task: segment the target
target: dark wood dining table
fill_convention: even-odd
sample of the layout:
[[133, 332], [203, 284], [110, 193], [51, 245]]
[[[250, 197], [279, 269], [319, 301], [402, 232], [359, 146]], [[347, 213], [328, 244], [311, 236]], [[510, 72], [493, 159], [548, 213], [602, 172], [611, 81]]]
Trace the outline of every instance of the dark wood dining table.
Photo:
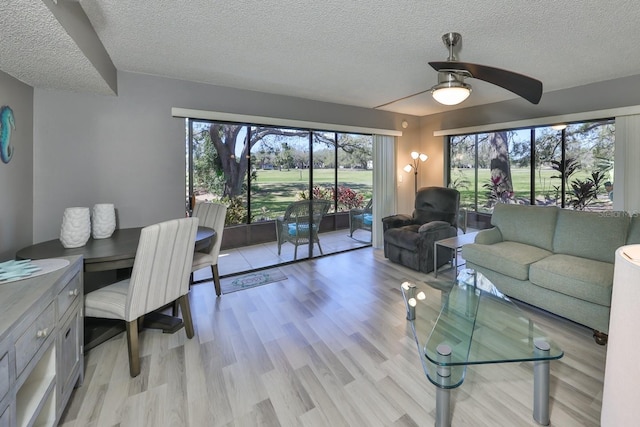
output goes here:
[[[96, 239], [90, 238], [84, 246], [77, 248], [64, 248], [59, 239], [50, 240], [20, 249], [16, 254], [16, 259], [41, 259], [75, 255], [82, 255], [84, 259], [84, 272], [96, 272], [131, 268], [133, 265], [142, 227], [133, 228], [116, 229], [110, 238]], [[196, 250], [208, 247], [217, 236], [215, 230], [205, 227], [199, 226], [196, 237]]]
[[[90, 238], [84, 246], [77, 248], [64, 248], [59, 239], [51, 240], [39, 243], [20, 249], [16, 254], [16, 259], [36, 259], [55, 258], [73, 255], [82, 255], [84, 260], [84, 272], [99, 272], [116, 270], [118, 278], [126, 278], [133, 266], [142, 227], [135, 228], [116, 229], [110, 238], [96, 239]], [[85, 318], [84, 350], [87, 351], [125, 330], [125, 322], [118, 320]], [[180, 319], [157, 312], [146, 315], [144, 321], [144, 328], [162, 329], [166, 333], [174, 333], [184, 325]], [[199, 226], [196, 237], [196, 250], [202, 250], [207, 248], [216, 241], [217, 235], [214, 229]]]

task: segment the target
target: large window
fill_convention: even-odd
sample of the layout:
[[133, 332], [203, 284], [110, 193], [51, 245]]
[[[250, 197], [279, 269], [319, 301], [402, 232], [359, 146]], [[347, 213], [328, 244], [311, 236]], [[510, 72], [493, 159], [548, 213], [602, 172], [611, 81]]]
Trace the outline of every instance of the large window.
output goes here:
[[496, 203], [553, 205], [580, 210], [611, 210], [613, 194], [614, 133], [615, 125], [612, 119], [569, 124], [565, 127], [542, 127], [506, 130], [479, 134], [458, 135], [449, 137], [449, 176], [448, 185], [459, 190], [461, 194], [461, 207], [480, 213], [491, 213]]
[[[187, 205], [188, 209], [196, 200], [221, 200], [229, 206], [226, 225], [251, 224], [274, 220], [283, 215], [288, 205], [294, 201], [312, 198], [329, 199], [332, 203], [330, 213], [335, 215], [353, 208], [364, 207], [372, 195], [372, 135], [338, 133], [234, 123], [225, 123], [191, 119], [187, 121], [189, 137], [187, 143]], [[333, 221], [332, 229], [348, 228], [348, 214], [345, 219]]]

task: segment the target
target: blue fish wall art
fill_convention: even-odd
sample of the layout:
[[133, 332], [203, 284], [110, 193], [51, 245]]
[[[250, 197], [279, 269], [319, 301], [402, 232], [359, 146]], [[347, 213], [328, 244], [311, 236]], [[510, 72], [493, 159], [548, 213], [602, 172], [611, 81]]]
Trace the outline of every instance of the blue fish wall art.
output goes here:
[[13, 111], [9, 106], [5, 105], [5, 106], [0, 107], [0, 157], [3, 163], [9, 163], [9, 162], [13, 156], [14, 147], [10, 145], [10, 141], [12, 132], [15, 128], [15, 121]]

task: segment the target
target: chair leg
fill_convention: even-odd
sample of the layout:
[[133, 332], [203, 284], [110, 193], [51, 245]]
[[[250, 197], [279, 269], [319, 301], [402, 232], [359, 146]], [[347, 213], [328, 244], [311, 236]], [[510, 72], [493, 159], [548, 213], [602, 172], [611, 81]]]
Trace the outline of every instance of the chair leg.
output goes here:
[[172, 316], [174, 317], [178, 317], [179, 311], [179, 305], [178, 301], [174, 301], [172, 305]]
[[185, 294], [178, 299], [182, 312], [183, 316], [183, 320], [187, 337], [190, 339], [194, 336], [194, 329], [193, 324], [188, 297], [188, 294]]
[[220, 281], [219, 272], [217, 264], [211, 266], [213, 279], [215, 290], [217, 296], [221, 296], [221, 286]]
[[[177, 300], [173, 302], [172, 312], [172, 316], [174, 317], [178, 317], [179, 311], [179, 303]], [[189, 288], [190, 290], [193, 283], [194, 273], [195, 272], [192, 272], [190, 273], [189, 282]]]
[[137, 377], [140, 373], [139, 343], [138, 328], [138, 318], [130, 322], [126, 322], [126, 326], [128, 346], [129, 361], [130, 371], [130, 377]]

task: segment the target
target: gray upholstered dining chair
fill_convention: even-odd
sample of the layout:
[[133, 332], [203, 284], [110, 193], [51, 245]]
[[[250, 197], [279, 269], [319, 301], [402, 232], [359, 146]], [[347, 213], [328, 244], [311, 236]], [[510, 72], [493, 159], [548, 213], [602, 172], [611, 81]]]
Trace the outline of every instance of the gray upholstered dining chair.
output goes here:
[[208, 247], [201, 252], [197, 250], [194, 254], [192, 266], [192, 275], [196, 271], [206, 267], [211, 268], [216, 295], [221, 296], [221, 290], [218, 266], [218, 261], [224, 228], [227, 209], [226, 205], [215, 202], [197, 202], [191, 215], [198, 218], [200, 226], [211, 228], [215, 230], [216, 236]]
[[142, 229], [130, 278], [115, 283], [86, 294], [84, 300], [86, 317], [90, 317], [125, 320], [126, 324], [130, 373], [133, 378], [140, 373], [139, 343], [138, 335], [144, 315], [179, 300], [187, 337], [191, 338], [195, 335], [188, 298], [190, 275], [198, 223], [198, 218], [181, 218], [152, 225]]

